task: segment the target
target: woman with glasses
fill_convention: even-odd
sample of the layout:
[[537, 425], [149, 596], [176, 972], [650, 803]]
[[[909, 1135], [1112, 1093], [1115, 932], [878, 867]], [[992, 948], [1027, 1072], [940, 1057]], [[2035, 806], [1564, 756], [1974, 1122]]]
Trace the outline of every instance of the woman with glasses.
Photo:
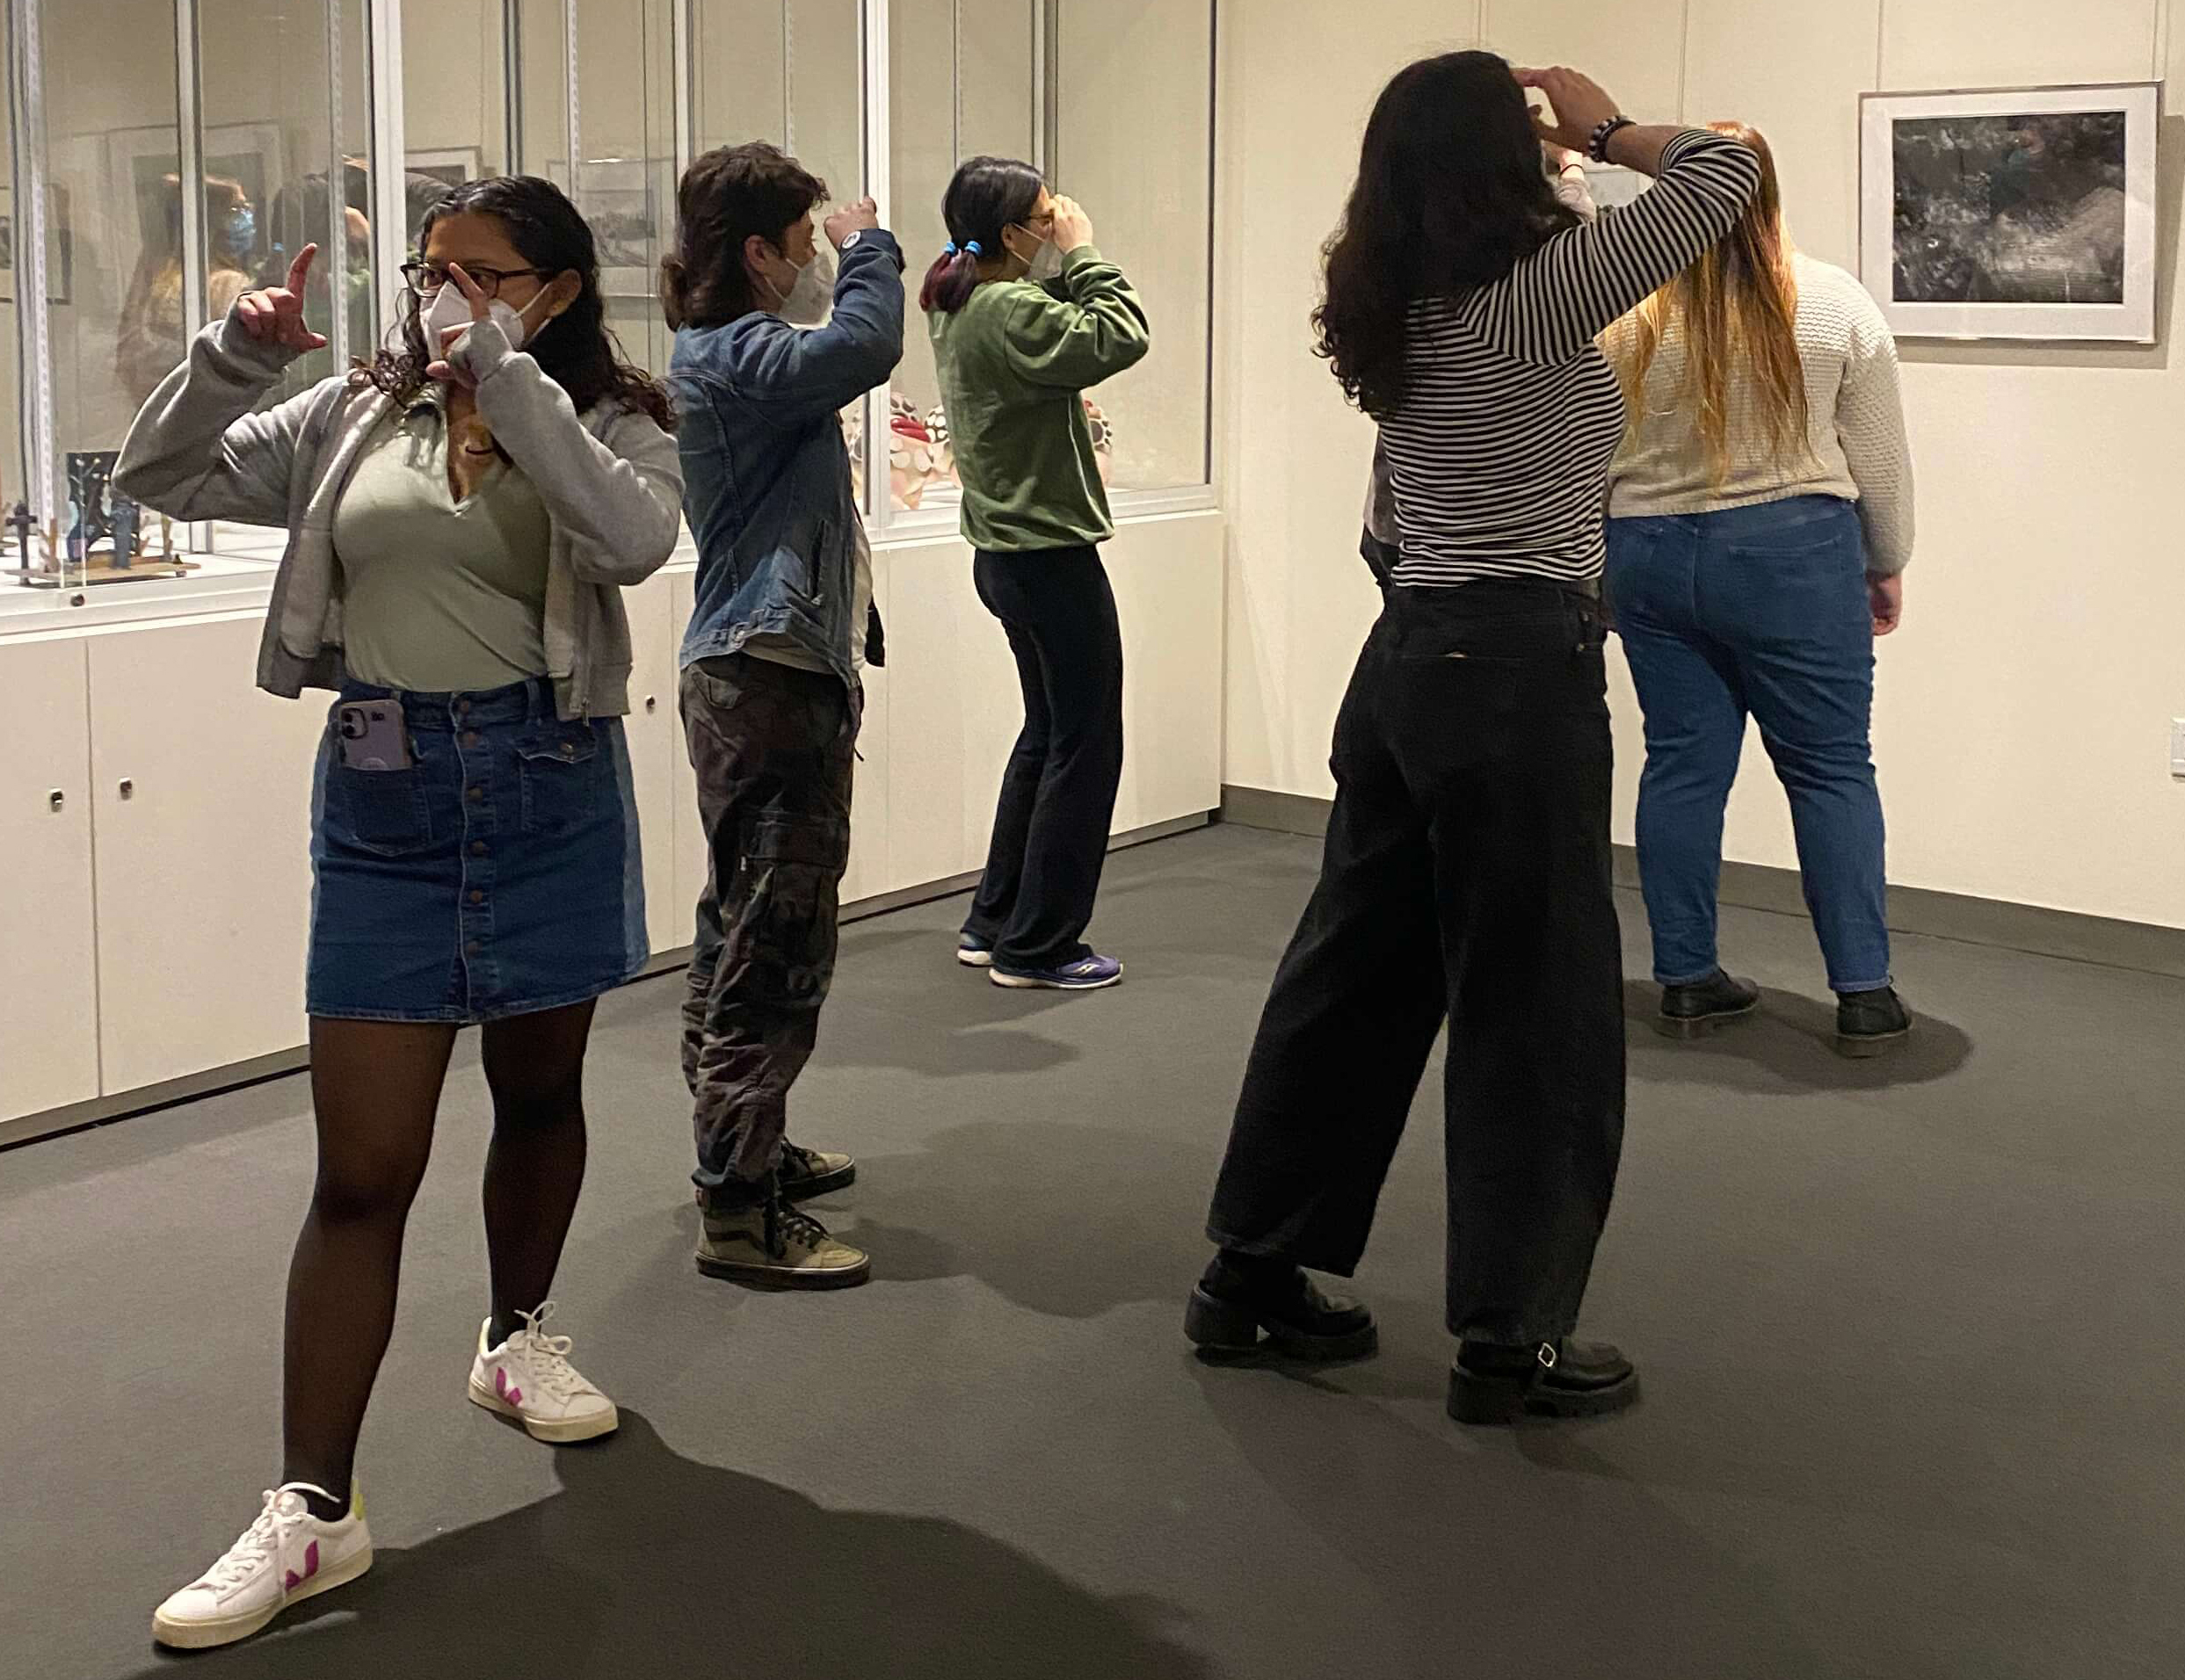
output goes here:
[[132, 429], [116, 478], [127, 493], [177, 518], [286, 525], [291, 532], [267, 619], [258, 679], [271, 692], [337, 692], [312, 793], [314, 890], [307, 996], [319, 1158], [316, 1186], [288, 1274], [282, 1470], [258, 1518], [207, 1573], [159, 1607], [153, 1629], [162, 1644], [200, 1648], [247, 1638], [297, 1601], [355, 1579], [373, 1557], [352, 1466], [368, 1397], [392, 1328], [404, 1225], [430, 1153], [438, 1103], [459, 1029], [475, 1024], [496, 1120], [483, 1185], [491, 1301], [469, 1365], [468, 1398], [548, 1443], [590, 1439], [617, 1427], [616, 1408], [570, 1365], [569, 1338], [547, 1334], [548, 1296], [585, 1170], [583, 1065], [595, 1002], [647, 962], [637, 822], [622, 725], [632, 652], [621, 594], [663, 564], [679, 534], [681, 477], [665, 394], [620, 358], [605, 324], [593, 235], [557, 187], [528, 178], [472, 182], [430, 213], [397, 347], [265, 413], [250, 412], [293, 361], [326, 345], [303, 316], [315, 246], [300, 252], [283, 286], [245, 293], [152, 396]]
[[1115, 601], [1096, 547], [1114, 533], [1083, 392], [1139, 363], [1151, 347], [1146, 314], [1123, 272], [1093, 248], [1092, 223], [1075, 201], [1053, 195], [1032, 164], [983, 156], [960, 167], [943, 202], [952, 243], [929, 272], [922, 291], [963, 499], [962, 531], [975, 550], [978, 594], [1005, 631], [1021, 682], [1027, 721], [1005, 772], [987, 865], [959, 944], [959, 959], [1007, 988], [1085, 991], [1118, 984], [1123, 967], [1083, 942], [1097, 898], [1123, 758], [1122, 650]]

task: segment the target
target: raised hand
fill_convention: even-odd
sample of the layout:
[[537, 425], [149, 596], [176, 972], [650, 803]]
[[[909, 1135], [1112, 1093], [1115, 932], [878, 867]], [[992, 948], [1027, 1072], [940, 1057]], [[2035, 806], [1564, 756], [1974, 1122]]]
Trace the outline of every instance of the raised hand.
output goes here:
[[1552, 107], [1553, 119], [1535, 110], [1535, 120], [1543, 142], [1584, 154], [1594, 131], [1602, 123], [1621, 114], [1615, 100], [1589, 77], [1563, 66], [1546, 69], [1516, 69], [1514, 73], [1521, 87], [1543, 92]]
[[[428, 378], [475, 389], [476, 381], [447, 359], [454, 344], [470, 328], [458, 327], [443, 330], [439, 345], [431, 347], [437, 356], [426, 369]], [[459, 264], [450, 264], [447, 270], [448, 283], [456, 286], [470, 308], [473, 325], [490, 320], [491, 298]]]
[[1089, 215], [1074, 199], [1056, 195], [1053, 201], [1054, 225], [1052, 237], [1058, 250], [1065, 256], [1093, 243], [1093, 228]]
[[875, 199], [867, 197], [853, 203], [839, 206], [828, 216], [824, 225], [824, 230], [831, 243], [839, 251], [853, 233], [876, 230], [881, 226]]
[[327, 347], [330, 339], [309, 328], [304, 316], [303, 295], [319, 246], [313, 243], [302, 248], [292, 263], [285, 286], [246, 292], [235, 306], [244, 329], [257, 341], [274, 344], [303, 354]]

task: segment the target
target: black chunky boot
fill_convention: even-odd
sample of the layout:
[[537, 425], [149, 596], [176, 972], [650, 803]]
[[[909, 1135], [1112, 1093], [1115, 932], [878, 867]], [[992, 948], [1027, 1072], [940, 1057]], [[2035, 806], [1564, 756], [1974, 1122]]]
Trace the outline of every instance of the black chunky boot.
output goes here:
[[1892, 987], [1839, 995], [1837, 1046], [1840, 1054], [1856, 1060], [1880, 1056], [1900, 1046], [1911, 1033], [1911, 1015]]
[[1639, 1382], [1634, 1365], [1612, 1346], [1576, 1343], [1566, 1337], [1558, 1343], [1514, 1347], [1466, 1342], [1451, 1372], [1448, 1408], [1450, 1417], [1465, 1425], [1507, 1425], [1525, 1416], [1568, 1418], [1606, 1415], [1629, 1408], [1638, 1398]]
[[1185, 1321], [1186, 1336], [1207, 1354], [1243, 1355], [1266, 1348], [1290, 1356], [1319, 1360], [1361, 1358], [1377, 1351], [1377, 1330], [1369, 1310], [1353, 1300], [1324, 1293], [1299, 1266], [1282, 1258], [1253, 1256], [1223, 1251], [1217, 1256], [1191, 1295]]
[[1700, 1037], [1724, 1023], [1752, 1014], [1758, 1007], [1760, 994], [1753, 983], [1733, 979], [1719, 967], [1712, 976], [1695, 983], [1664, 988], [1657, 1028], [1666, 1036], [1688, 1039]]

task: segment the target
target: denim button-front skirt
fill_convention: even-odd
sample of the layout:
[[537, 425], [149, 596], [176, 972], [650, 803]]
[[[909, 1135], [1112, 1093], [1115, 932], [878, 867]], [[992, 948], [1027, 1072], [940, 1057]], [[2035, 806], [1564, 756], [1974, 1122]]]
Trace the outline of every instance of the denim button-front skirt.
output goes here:
[[[634, 978], [649, 962], [638, 822], [628, 746], [620, 719], [558, 720], [550, 681], [537, 679], [482, 693], [401, 693], [415, 764], [404, 770], [361, 770], [345, 766], [332, 717], [318, 756], [313, 791], [313, 899], [306, 1009], [315, 1017], [470, 1025], [588, 1001]], [[352, 683], [337, 703], [393, 697], [388, 690]]]

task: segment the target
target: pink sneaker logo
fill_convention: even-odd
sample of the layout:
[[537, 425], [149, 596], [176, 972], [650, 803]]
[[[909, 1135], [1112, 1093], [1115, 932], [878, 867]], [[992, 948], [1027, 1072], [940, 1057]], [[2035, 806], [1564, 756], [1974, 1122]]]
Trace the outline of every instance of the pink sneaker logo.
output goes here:
[[320, 1568], [319, 1545], [314, 1540], [309, 1546], [305, 1554], [305, 1567], [301, 1575], [291, 1569], [286, 1573], [286, 1591], [293, 1592], [302, 1583], [316, 1576]]
[[522, 1400], [522, 1389], [509, 1385], [505, 1367], [496, 1367], [496, 1394], [510, 1406], [520, 1406]]

